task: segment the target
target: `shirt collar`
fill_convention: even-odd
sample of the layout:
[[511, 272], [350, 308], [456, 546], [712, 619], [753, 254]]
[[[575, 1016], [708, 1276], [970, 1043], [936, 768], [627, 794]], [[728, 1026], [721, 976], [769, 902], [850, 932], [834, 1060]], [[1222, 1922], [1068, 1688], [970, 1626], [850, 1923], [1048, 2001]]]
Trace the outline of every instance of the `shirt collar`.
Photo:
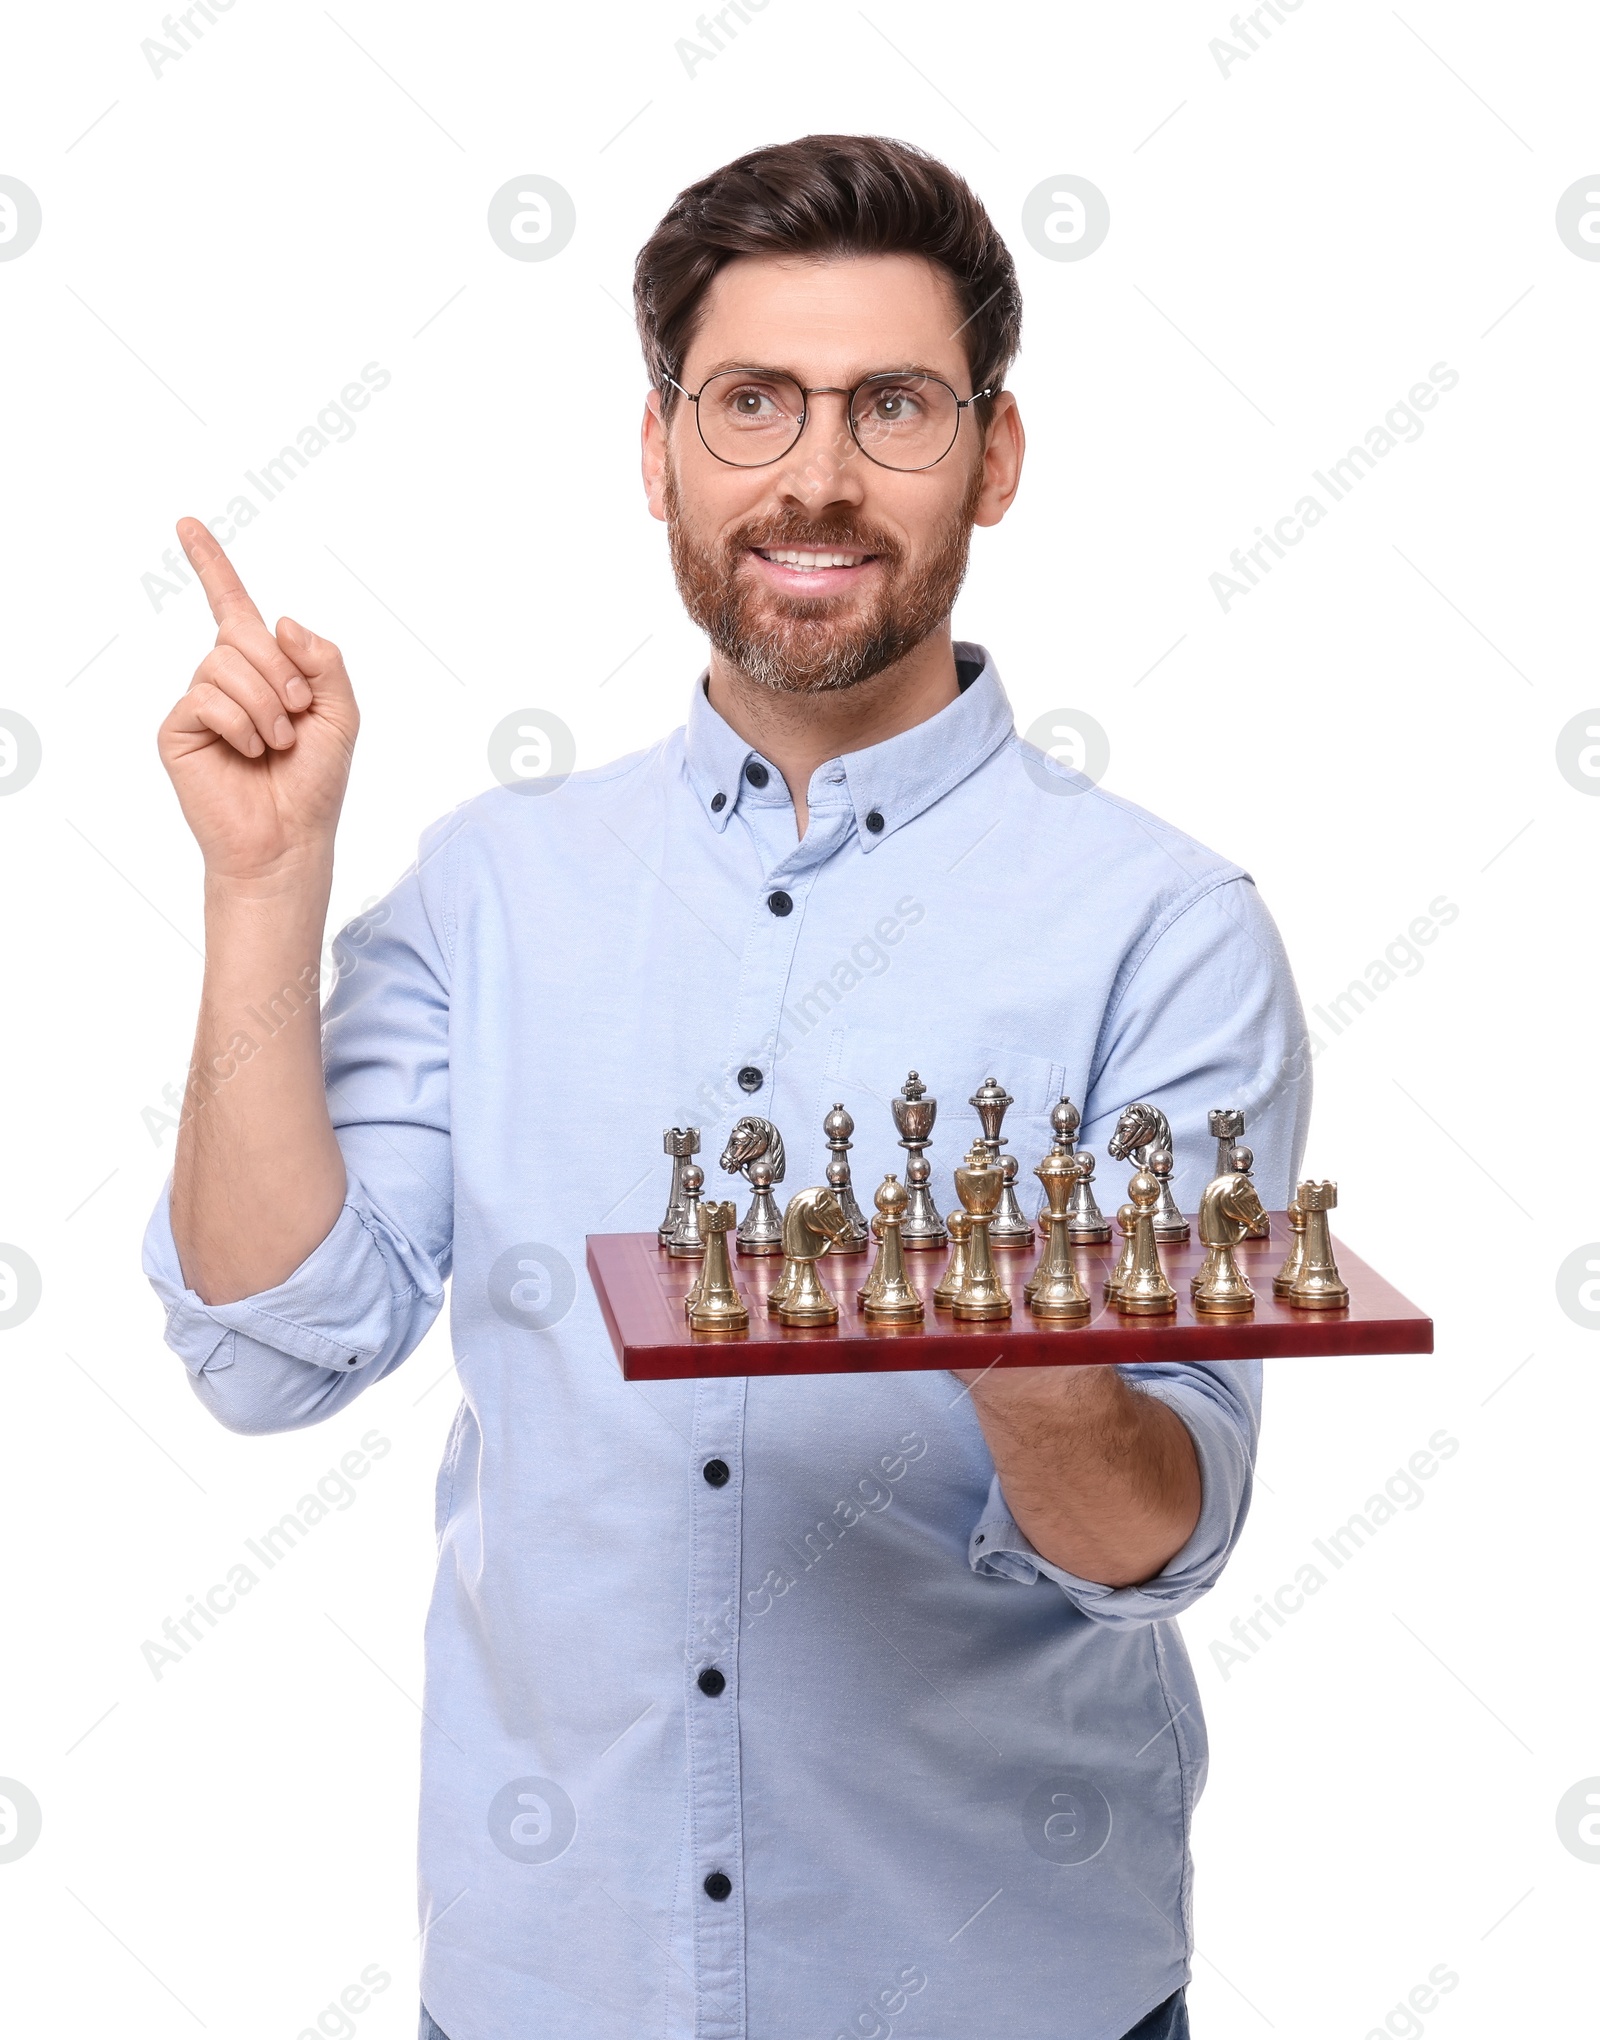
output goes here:
[[[845, 754], [818, 767], [812, 778], [813, 806], [824, 806], [841, 774], [855, 814], [857, 841], [868, 852], [935, 803], [978, 768], [1015, 731], [1011, 709], [992, 659], [980, 645], [958, 641], [953, 648], [963, 686], [956, 699], [927, 720], [878, 744]], [[745, 742], [710, 704], [702, 672], [693, 689], [685, 735], [685, 771], [710, 823], [721, 832], [742, 799], [788, 800], [778, 768]], [[751, 766], [766, 783], [758, 788], [747, 775]]]

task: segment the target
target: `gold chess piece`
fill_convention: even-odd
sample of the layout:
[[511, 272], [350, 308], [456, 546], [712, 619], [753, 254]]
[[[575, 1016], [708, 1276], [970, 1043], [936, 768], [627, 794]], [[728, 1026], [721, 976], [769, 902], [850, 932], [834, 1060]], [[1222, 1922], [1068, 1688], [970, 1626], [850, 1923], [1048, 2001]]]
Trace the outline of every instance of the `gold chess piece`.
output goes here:
[[789, 1201], [783, 1219], [784, 1265], [768, 1301], [769, 1313], [787, 1326], [828, 1325], [837, 1323], [839, 1314], [836, 1300], [820, 1280], [815, 1263], [834, 1244], [849, 1252], [852, 1229], [833, 1188], [822, 1185], [797, 1192]]
[[1306, 1181], [1297, 1186], [1296, 1199], [1304, 1216], [1305, 1229], [1301, 1265], [1286, 1298], [1294, 1308], [1306, 1309], [1338, 1309], [1347, 1307], [1350, 1293], [1338, 1270], [1332, 1249], [1327, 1213], [1337, 1206], [1337, 1184], [1332, 1181]]
[[969, 1221], [968, 1274], [950, 1306], [954, 1319], [988, 1321], [1011, 1316], [1012, 1301], [994, 1266], [989, 1245], [989, 1227], [1000, 1204], [1005, 1179], [999, 1162], [991, 1158], [985, 1143], [980, 1140], [970, 1148], [965, 1163], [954, 1170], [958, 1197]]
[[1024, 1291], [1029, 1308], [1036, 1316], [1066, 1322], [1086, 1320], [1091, 1314], [1091, 1302], [1081, 1280], [1071, 1251], [1069, 1201], [1074, 1183], [1082, 1173], [1082, 1158], [1052, 1149], [1034, 1170], [1044, 1187], [1047, 1201], [1038, 1215], [1038, 1223], [1046, 1229], [1045, 1247]]
[[950, 1213], [945, 1223], [952, 1248], [945, 1273], [932, 1294], [936, 1309], [949, 1309], [967, 1277], [970, 1223], [964, 1210]]
[[1131, 1203], [1125, 1203], [1117, 1210], [1116, 1223], [1123, 1238], [1119, 1257], [1103, 1281], [1103, 1294], [1107, 1304], [1114, 1303], [1122, 1283], [1131, 1272], [1134, 1258], [1134, 1234], [1136, 1207]]
[[1291, 1233], [1291, 1242], [1283, 1264], [1273, 1279], [1273, 1292], [1276, 1297], [1286, 1298], [1299, 1275], [1304, 1259], [1306, 1224], [1305, 1215], [1296, 1197], [1290, 1200], [1286, 1214]]
[[1247, 1173], [1237, 1170], [1214, 1178], [1202, 1193], [1198, 1221], [1200, 1238], [1207, 1250], [1202, 1266], [1191, 1280], [1191, 1301], [1197, 1315], [1244, 1315], [1254, 1310], [1254, 1291], [1234, 1260], [1234, 1249], [1251, 1231], [1263, 1209]]
[[1120, 1315], [1166, 1315], [1176, 1310], [1177, 1297], [1162, 1268], [1155, 1235], [1156, 1212], [1161, 1196], [1161, 1181], [1148, 1168], [1140, 1168], [1130, 1181], [1129, 1192], [1134, 1214], [1132, 1233], [1132, 1265], [1120, 1281], [1112, 1302]]
[[733, 1280], [727, 1242], [729, 1229], [737, 1224], [736, 1205], [731, 1201], [709, 1201], [699, 1206], [699, 1224], [707, 1249], [688, 1319], [693, 1330], [704, 1332], [745, 1332], [749, 1327], [749, 1311]]
[[866, 1321], [894, 1323], [921, 1322], [925, 1314], [923, 1301], [908, 1277], [900, 1229], [910, 1202], [909, 1193], [890, 1172], [873, 1197], [878, 1215], [871, 1226], [880, 1243], [875, 1261], [858, 1298]]

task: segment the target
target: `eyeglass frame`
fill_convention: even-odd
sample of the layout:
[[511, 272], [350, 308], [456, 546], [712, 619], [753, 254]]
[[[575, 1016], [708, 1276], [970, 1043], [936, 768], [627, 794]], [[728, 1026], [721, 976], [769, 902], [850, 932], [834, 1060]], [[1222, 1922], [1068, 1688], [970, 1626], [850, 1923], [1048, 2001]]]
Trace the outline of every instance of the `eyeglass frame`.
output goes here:
[[[961, 413], [980, 400], [997, 394], [996, 386], [987, 387], [962, 400], [946, 379], [921, 369], [874, 371], [848, 389], [836, 386], [804, 386], [792, 372], [766, 368], [735, 366], [712, 372], [693, 394], [668, 373], [663, 379], [695, 406], [697, 434], [706, 450], [723, 464], [752, 472], [785, 460], [799, 444], [810, 417], [808, 397], [821, 394], [837, 394], [846, 398], [845, 416], [852, 440], [861, 454], [888, 473], [926, 473], [945, 459], [958, 442]], [[861, 441], [854, 418], [854, 402], [861, 389], [874, 382], [912, 375], [947, 388], [956, 406], [956, 428], [947, 447], [932, 461], [917, 468], [897, 468], [876, 458]], [[784, 378], [799, 390], [803, 401], [797, 429], [788, 446], [769, 460], [755, 463], [735, 462], [716, 451], [705, 437], [698, 407], [701, 396], [712, 381], [738, 374]]]

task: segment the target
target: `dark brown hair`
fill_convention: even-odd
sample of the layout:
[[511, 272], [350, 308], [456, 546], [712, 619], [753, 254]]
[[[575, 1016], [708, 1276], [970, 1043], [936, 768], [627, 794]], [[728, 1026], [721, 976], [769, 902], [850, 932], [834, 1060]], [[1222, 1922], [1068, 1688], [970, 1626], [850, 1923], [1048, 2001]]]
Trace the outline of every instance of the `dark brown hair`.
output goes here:
[[739, 255], [911, 254], [926, 257], [946, 271], [954, 290], [974, 390], [999, 387], [1020, 343], [1021, 298], [1011, 255], [980, 200], [962, 178], [923, 150], [889, 138], [855, 135], [814, 135], [750, 152], [681, 191], [638, 254], [633, 282], [636, 321], [650, 378], [669, 406], [675, 395], [665, 378], [679, 376], [707, 291], [720, 269]]

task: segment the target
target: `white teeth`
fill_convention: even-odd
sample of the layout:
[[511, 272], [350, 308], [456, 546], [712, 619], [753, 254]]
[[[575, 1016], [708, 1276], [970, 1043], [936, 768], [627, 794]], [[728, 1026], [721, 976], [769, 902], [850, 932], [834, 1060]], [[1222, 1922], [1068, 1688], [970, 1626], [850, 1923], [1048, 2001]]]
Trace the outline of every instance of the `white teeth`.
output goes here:
[[763, 549], [764, 556], [774, 563], [789, 565], [804, 571], [833, 567], [853, 567], [859, 565], [868, 555], [857, 553], [802, 551], [790, 549], [769, 549]]

